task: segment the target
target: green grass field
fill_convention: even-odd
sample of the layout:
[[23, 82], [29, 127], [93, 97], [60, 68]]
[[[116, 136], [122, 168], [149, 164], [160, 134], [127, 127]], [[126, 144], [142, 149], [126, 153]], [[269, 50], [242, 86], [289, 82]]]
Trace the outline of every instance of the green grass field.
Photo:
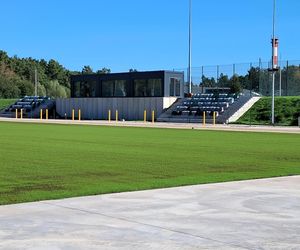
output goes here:
[[17, 100], [15, 99], [0, 99], [0, 111], [5, 108], [12, 104]]
[[292, 134], [225, 132], [189, 130], [137, 128], [88, 126], [2, 123], [0, 125], [0, 204], [5, 204], [88, 195], [186, 185], [229, 181], [300, 174], [300, 135]]
[[[275, 97], [275, 121], [276, 125], [291, 126], [298, 126], [298, 118], [300, 115], [300, 97], [298, 96], [296, 97]], [[271, 116], [271, 111], [272, 99], [269, 97], [262, 97], [258, 102], [254, 104], [252, 108], [247, 112], [235, 123], [240, 124], [246, 124], [265, 125], [270, 124]]]

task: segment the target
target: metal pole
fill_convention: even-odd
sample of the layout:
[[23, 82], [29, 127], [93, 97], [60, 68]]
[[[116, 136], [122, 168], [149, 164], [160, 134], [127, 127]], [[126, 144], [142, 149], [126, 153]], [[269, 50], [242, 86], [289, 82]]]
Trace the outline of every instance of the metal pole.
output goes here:
[[275, 71], [273, 71], [272, 74], [272, 125], [275, 125], [275, 111], [274, 113], [275, 109]]
[[217, 86], [219, 86], [219, 65], [217, 65]]
[[273, 3], [273, 33], [272, 40], [273, 44], [272, 49], [272, 122], [271, 120], [272, 125], [275, 125], [275, 80], [274, 57], [275, 39], [275, 23], [276, 5], [276, 0], [274, 0]]
[[38, 90], [37, 92], [38, 86], [37, 88], [38, 83], [36, 82], [38, 82], [37, 77], [37, 70], [35, 67], [35, 96], [37, 96], [37, 94]]
[[282, 96], [282, 70], [280, 66], [279, 71], [279, 96]]
[[287, 60], [286, 65], [286, 96], [288, 96], [288, 73], [289, 63]]
[[189, 62], [188, 73], [189, 89], [189, 93], [192, 93], [192, 28], [191, 30], [192, 22], [192, 0], [189, 0]]

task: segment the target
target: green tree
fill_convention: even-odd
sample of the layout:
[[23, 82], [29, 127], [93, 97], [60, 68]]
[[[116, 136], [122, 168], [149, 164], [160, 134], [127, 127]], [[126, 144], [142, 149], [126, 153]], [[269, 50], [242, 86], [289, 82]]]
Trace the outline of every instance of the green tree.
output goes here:
[[231, 77], [229, 86], [230, 88], [230, 92], [234, 94], [239, 93], [243, 92], [242, 91], [242, 85], [241, 85], [239, 76], [237, 76], [236, 74]]
[[111, 72], [111, 70], [107, 68], [105, 68], [105, 67], [97, 71], [97, 74], [110, 74]]
[[93, 74], [94, 73], [92, 68], [89, 66], [87, 65], [83, 67], [82, 70], [82, 74]]

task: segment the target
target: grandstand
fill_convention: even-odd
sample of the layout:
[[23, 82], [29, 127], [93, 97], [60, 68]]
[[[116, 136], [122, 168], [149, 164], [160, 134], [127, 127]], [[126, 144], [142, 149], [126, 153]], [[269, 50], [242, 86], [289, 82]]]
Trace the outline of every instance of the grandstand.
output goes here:
[[16, 111], [16, 109], [19, 113], [22, 109], [23, 117], [30, 118], [37, 118], [40, 116], [40, 112], [41, 108], [45, 113], [45, 110], [51, 111], [55, 109], [55, 101], [48, 97], [42, 96], [25, 96], [25, 97], [18, 100], [7, 108], [2, 111], [0, 115], [3, 117], [15, 117]]
[[[177, 102], [167, 109], [157, 120], [161, 122], [182, 122], [184, 123], [189, 122], [193, 122], [198, 123], [203, 121], [203, 114], [205, 113], [206, 122], [211, 123], [213, 122], [213, 114], [215, 114], [216, 119], [216, 123], [227, 123], [230, 118], [237, 112], [241, 110], [248, 103], [253, 101], [251, 96], [247, 93], [239, 94], [234, 94], [219, 92], [214, 93], [199, 93], [187, 98], [179, 99], [178, 98]], [[245, 109], [244, 113], [249, 109]]]

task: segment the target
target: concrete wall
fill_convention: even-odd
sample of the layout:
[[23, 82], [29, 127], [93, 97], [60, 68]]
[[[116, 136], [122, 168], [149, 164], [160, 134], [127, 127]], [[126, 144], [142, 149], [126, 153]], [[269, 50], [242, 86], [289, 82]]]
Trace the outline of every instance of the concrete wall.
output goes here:
[[132, 120], [143, 120], [144, 110], [147, 110], [147, 119], [151, 121], [151, 111], [154, 110], [156, 119], [163, 111], [163, 110], [171, 106], [177, 99], [176, 97], [151, 97], [147, 98], [66, 98], [56, 99], [56, 110], [59, 115], [63, 117], [66, 115], [70, 119], [72, 115], [72, 109], [75, 109], [75, 116], [78, 117], [78, 110], [81, 109], [82, 119], [93, 120], [108, 120], [108, 110], [111, 110], [111, 118], [115, 120], [115, 111], [118, 110], [119, 114], [119, 119]]

